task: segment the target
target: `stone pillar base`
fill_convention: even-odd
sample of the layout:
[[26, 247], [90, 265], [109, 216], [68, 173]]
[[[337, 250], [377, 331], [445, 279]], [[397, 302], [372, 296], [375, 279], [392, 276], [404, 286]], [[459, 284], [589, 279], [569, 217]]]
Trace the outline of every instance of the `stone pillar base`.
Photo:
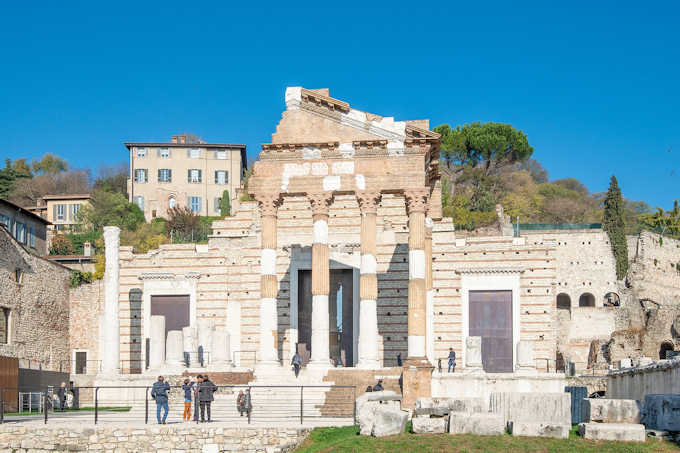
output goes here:
[[[432, 396], [431, 384], [432, 374], [434, 367], [430, 365], [424, 357], [416, 359], [411, 358], [407, 359], [403, 369], [402, 380], [402, 409], [413, 409], [418, 398]], [[414, 366], [414, 360], [419, 364]]]
[[379, 360], [364, 359], [360, 359], [357, 364], [355, 368], [362, 369], [377, 369], [382, 368], [382, 367]]

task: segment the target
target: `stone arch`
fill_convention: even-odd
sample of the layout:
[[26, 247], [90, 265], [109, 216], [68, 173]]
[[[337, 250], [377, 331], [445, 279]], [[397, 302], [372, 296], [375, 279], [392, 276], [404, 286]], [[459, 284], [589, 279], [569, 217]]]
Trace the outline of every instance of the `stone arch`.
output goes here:
[[665, 341], [660, 344], [659, 353], [659, 359], [662, 359], [660, 360], [666, 359], [666, 353], [669, 351], [673, 351], [674, 349], [673, 343], [669, 341]]
[[586, 293], [588, 292], [582, 294], [579, 298], [579, 307], [595, 307], [595, 297], [590, 293]]
[[607, 292], [604, 297], [604, 306], [611, 306], [616, 307], [620, 306], [620, 297], [617, 293], [613, 292]]
[[176, 207], [176, 198], [174, 195], [170, 195], [168, 199], [168, 209], [172, 209]]
[[569, 310], [570, 312], [571, 306], [571, 300], [569, 295], [565, 293], [561, 293], [557, 295], [556, 300], [556, 308], [558, 309], [562, 309]]

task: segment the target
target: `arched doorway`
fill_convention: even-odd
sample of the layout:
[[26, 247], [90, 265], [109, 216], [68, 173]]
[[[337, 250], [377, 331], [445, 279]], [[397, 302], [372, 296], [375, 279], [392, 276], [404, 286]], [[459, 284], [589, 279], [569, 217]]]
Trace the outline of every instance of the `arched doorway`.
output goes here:
[[595, 307], [595, 297], [590, 293], [584, 293], [580, 296], [579, 301], [579, 307]]
[[609, 292], [605, 294], [604, 299], [604, 306], [609, 306], [616, 307], [620, 306], [620, 298], [618, 294], [613, 292]]
[[570, 312], [571, 306], [571, 300], [569, 295], [565, 293], [561, 293], [557, 295], [556, 302], [556, 308], [559, 309], [569, 310]]
[[168, 200], [168, 208], [171, 209], [175, 208], [176, 204], [176, 200], [174, 196], [171, 196]]
[[674, 349], [673, 344], [669, 342], [664, 342], [660, 344], [659, 355], [659, 359], [663, 360], [666, 359], [666, 353], [669, 351], [673, 351]]

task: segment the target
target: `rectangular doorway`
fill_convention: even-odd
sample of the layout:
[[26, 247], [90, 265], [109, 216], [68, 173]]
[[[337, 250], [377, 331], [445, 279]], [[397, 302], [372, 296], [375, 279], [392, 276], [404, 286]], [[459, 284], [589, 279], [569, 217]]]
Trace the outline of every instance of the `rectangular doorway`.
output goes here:
[[165, 333], [166, 339], [168, 331], [175, 330], [181, 330], [185, 327], [190, 326], [190, 299], [189, 295], [151, 295], [151, 308], [150, 312], [151, 316], [165, 316]]
[[[354, 312], [353, 269], [331, 269], [330, 274], [329, 317], [329, 355], [332, 363], [346, 367], [354, 367]], [[298, 350], [303, 360], [303, 365], [307, 364], [311, 356], [312, 299], [311, 283], [312, 279], [311, 270], [298, 270]]]
[[500, 373], [513, 372], [513, 339], [512, 300], [512, 291], [469, 291], [469, 336], [482, 336], [482, 362], [484, 371], [491, 373]]

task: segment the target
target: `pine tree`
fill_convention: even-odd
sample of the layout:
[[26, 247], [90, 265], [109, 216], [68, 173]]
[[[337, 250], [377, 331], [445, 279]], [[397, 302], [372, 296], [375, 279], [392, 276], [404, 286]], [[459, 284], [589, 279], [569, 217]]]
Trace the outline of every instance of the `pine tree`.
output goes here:
[[623, 219], [623, 209], [624, 207], [622, 195], [616, 177], [612, 175], [608, 190], [604, 201], [603, 228], [608, 234], [616, 263], [616, 269], [617, 279], [621, 280], [625, 278], [628, 268], [628, 258], [627, 243], [625, 233], [625, 225]]

